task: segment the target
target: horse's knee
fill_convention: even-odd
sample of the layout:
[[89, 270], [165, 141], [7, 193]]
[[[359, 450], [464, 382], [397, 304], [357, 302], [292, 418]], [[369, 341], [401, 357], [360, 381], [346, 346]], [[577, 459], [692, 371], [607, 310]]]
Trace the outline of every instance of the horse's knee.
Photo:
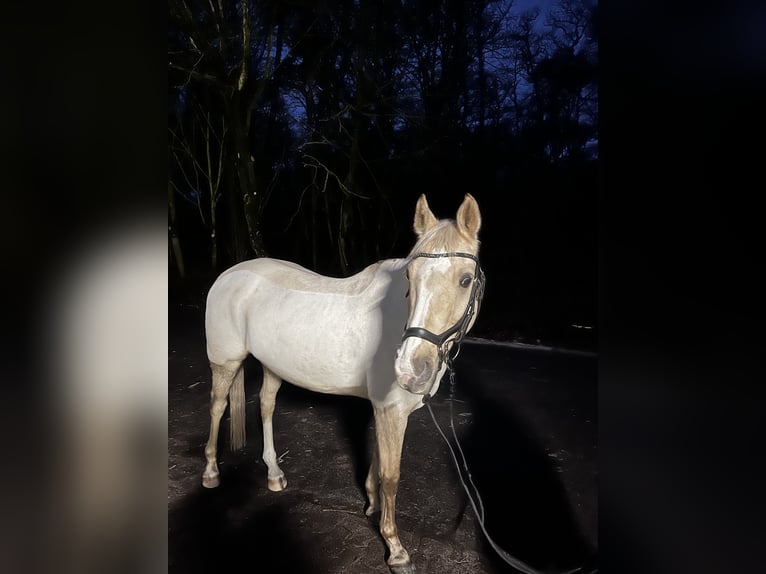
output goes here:
[[400, 476], [398, 472], [393, 474], [381, 476], [380, 484], [382, 490], [384, 494], [396, 494], [398, 487]]

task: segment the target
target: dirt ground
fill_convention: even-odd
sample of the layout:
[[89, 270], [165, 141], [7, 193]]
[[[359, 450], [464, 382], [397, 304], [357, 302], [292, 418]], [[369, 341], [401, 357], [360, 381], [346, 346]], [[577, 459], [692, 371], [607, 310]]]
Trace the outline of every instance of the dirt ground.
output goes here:
[[[260, 458], [262, 446], [258, 397], [261, 370], [254, 358], [246, 361], [247, 448], [235, 453], [228, 449], [228, 412], [222, 424], [218, 458], [222, 485], [211, 491], [200, 486], [209, 421], [208, 409], [210, 373], [206, 360], [202, 308], [194, 303], [171, 303], [169, 365], [169, 571], [183, 573], [221, 571], [247, 564], [256, 572], [388, 574], [385, 544], [378, 532], [378, 515], [366, 518], [364, 485], [373, 433], [371, 407], [367, 401], [351, 397], [324, 396], [284, 384], [278, 395], [274, 421], [275, 445], [289, 484], [286, 490], [275, 494], [266, 489], [266, 468]], [[583, 566], [586, 573], [597, 565], [597, 361], [595, 356], [535, 350], [474, 340], [465, 342], [456, 363], [456, 391], [452, 403], [455, 428], [486, 510], [485, 527], [498, 546], [538, 570], [553, 572]], [[500, 559], [483, 536], [478, 521], [461, 486], [447, 447], [435, 428], [426, 408], [411, 414], [405, 441], [396, 514], [400, 538], [409, 552], [418, 573], [490, 574], [515, 571]], [[439, 423], [447, 433], [450, 422], [450, 386], [445, 382], [431, 404]]]

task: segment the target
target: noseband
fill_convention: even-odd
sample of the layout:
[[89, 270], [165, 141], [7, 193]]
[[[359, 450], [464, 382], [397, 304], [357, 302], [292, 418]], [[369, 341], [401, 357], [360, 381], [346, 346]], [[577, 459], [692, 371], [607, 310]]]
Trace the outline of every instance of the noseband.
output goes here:
[[485, 279], [484, 273], [476, 256], [463, 252], [450, 252], [448, 253], [418, 253], [412, 256], [411, 259], [422, 257], [427, 258], [456, 257], [468, 258], [475, 262], [475, 269], [469, 301], [463, 314], [456, 324], [438, 335], [422, 327], [412, 327], [406, 328], [403, 334], [402, 341], [410, 337], [421, 338], [434, 344], [438, 348], [439, 364], [440, 369], [446, 358], [449, 350], [445, 348], [448, 340], [452, 335], [456, 335], [451, 344], [459, 343], [465, 335], [471, 320], [476, 313], [484, 293]]

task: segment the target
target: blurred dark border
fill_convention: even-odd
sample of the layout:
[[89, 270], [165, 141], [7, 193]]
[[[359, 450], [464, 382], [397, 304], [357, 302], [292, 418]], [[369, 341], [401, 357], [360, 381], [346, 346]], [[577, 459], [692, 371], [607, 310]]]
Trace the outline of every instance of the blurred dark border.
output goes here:
[[[762, 460], [764, 398], [760, 334], [764, 314], [759, 196], [763, 193], [764, 71], [765, 9], [746, 2], [684, 3], [606, 2], [601, 9], [601, 148], [602, 182], [600, 202], [600, 454], [601, 562], [604, 572], [753, 572], [765, 534], [760, 509], [764, 507]], [[1, 61], [4, 71], [2, 149], [5, 171], [0, 245], [5, 277], [1, 293], [6, 304], [2, 342], [5, 379], [2, 421], [15, 430], [34, 423], [37, 386], [31, 376], [37, 347], [27, 321], [48, 274], [78, 241], [87, 242], [90, 234], [133, 213], [164, 210], [166, 148], [165, 5], [150, 3], [108, 6], [93, 2], [73, 5], [49, 4], [6, 7]], [[18, 537], [33, 532], [38, 501], [31, 498], [21, 514], [5, 514], [13, 537], [4, 540], [4, 565], [14, 565], [13, 553], [35, 545]], [[32, 467], [15, 471], [12, 476], [33, 485], [44, 480]], [[106, 124], [116, 137], [103, 141], [98, 135]], [[8, 460], [30, 445], [13, 443]], [[45, 441], [39, 442], [37, 458], [46, 456]]]
[[742, 572], [755, 568], [764, 531], [758, 508], [763, 508], [761, 451], [764, 407], [761, 331], [764, 316], [760, 209], [762, 151], [751, 136], [764, 133], [764, 76], [766, 57], [762, 35], [766, 11], [740, 3], [706, 3], [604, 2], [600, 55], [602, 64], [601, 105], [602, 185], [600, 203], [600, 503], [601, 561], [605, 572]]

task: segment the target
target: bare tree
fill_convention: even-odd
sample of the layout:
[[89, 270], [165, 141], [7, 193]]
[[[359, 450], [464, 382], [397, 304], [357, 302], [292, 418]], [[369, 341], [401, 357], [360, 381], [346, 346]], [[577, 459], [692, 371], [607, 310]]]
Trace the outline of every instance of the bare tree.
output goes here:
[[217, 121], [211, 118], [211, 112], [195, 102], [189, 128], [185, 131], [181, 122], [177, 127], [169, 126], [170, 138], [170, 151], [173, 164], [172, 172], [175, 176], [170, 179], [169, 185], [182, 198], [196, 207], [203, 223], [208, 230], [211, 248], [211, 267], [214, 271], [218, 266], [217, 209], [221, 194], [221, 186], [222, 176], [225, 170], [227, 125], [225, 118], [221, 116]]
[[[263, 97], [277, 63], [274, 59], [275, 19], [278, 3], [273, 3], [271, 9], [258, 12], [250, 0], [243, 0], [235, 4], [198, 0], [170, 0], [169, 5], [172, 22], [172, 39], [178, 48], [170, 53], [169, 67], [180, 89], [188, 92], [197, 90], [208, 94], [206, 100], [223, 112], [230, 150], [226, 158], [232, 177], [228, 178], [230, 191], [241, 200], [240, 208], [234, 210], [233, 225], [239, 221], [236, 211], [244, 215], [250, 247], [257, 257], [266, 255], [261, 222], [266, 196], [255, 173], [253, 151], [250, 141], [253, 116], [263, 101]], [[244, 259], [244, 253], [237, 247], [236, 259]]]

